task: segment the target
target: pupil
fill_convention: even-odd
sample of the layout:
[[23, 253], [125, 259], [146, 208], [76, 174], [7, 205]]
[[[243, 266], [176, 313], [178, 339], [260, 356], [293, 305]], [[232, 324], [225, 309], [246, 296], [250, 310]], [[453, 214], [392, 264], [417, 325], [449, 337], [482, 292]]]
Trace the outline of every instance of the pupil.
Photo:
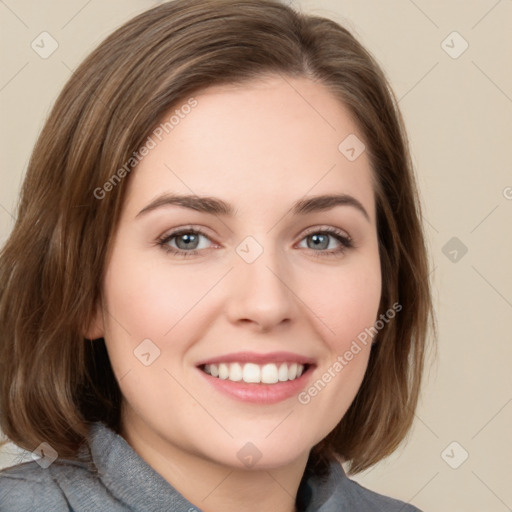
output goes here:
[[[311, 236], [313, 237], [312, 238], [316, 247], [317, 247], [322, 244], [322, 248], [326, 248], [325, 246], [325, 242], [327, 239], [328, 238], [324, 235], [320, 235], [316, 234]], [[321, 238], [323, 238], [323, 244]]]
[[196, 236], [197, 235], [191, 234], [185, 234], [180, 236], [178, 240], [181, 240], [185, 242], [184, 244], [185, 246], [187, 245], [189, 246], [194, 243]]

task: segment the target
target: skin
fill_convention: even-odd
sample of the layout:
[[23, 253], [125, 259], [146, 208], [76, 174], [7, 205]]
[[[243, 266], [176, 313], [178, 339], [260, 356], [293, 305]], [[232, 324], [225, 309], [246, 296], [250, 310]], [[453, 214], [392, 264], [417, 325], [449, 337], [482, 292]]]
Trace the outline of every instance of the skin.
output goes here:
[[[288, 351], [314, 358], [317, 365], [305, 388], [315, 382], [349, 347], [358, 334], [375, 323], [382, 291], [371, 164], [365, 152], [351, 163], [337, 148], [350, 133], [363, 137], [347, 109], [324, 86], [308, 79], [269, 76], [242, 86], [214, 86], [194, 96], [199, 103], [140, 163], [132, 174], [103, 285], [102, 303], [88, 337], [103, 337], [124, 398], [121, 434], [139, 455], [193, 504], [205, 511], [295, 511], [295, 498], [310, 450], [336, 426], [355, 397], [366, 369], [371, 345], [366, 346], [305, 406], [295, 396], [274, 405], [242, 403], [213, 389], [197, 371], [197, 361], [237, 351], [271, 352]], [[169, 205], [136, 215], [163, 192], [217, 196], [234, 206], [235, 217], [218, 216]], [[307, 196], [348, 193], [365, 207], [369, 220], [355, 207], [345, 205], [296, 217], [289, 212], [292, 203]], [[197, 254], [185, 258], [169, 253], [158, 242], [159, 237], [191, 224], [202, 229]], [[315, 248], [310, 235], [330, 226], [349, 234], [355, 246], [334, 257], [324, 253], [342, 246], [330, 235], [328, 247]], [[132, 353], [143, 339], [152, 339], [161, 355], [146, 367]], [[250, 265], [235, 250], [250, 235], [262, 246], [263, 253]], [[250, 441], [263, 455], [256, 465], [249, 468], [240, 461], [236, 453]], [[167, 243], [175, 250], [184, 250], [183, 236]]]

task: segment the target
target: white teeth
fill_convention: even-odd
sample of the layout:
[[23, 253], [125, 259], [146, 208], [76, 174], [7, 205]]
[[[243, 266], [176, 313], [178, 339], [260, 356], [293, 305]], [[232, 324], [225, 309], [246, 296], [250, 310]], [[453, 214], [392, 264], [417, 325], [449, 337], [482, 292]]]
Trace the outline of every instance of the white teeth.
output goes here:
[[304, 365], [296, 363], [281, 363], [278, 365], [271, 363], [260, 365], [253, 363], [236, 363], [225, 363], [205, 365], [203, 370], [212, 376], [225, 380], [230, 380], [235, 382], [242, 381], [249, 383], [258, 383], [271, 384], [293, 380], [301, 376], [304, 370]]
[[297, 365], [298, 364], [294, 363], [289, 367], [288, 374], [289, 376], [289, 380], [292, 380], [296, 378], [297, 374]]
[[229, 375], [229, 367], [225, 364], [221, 363], [219, 366], [219, 378], [224, 380], [228, 379]]
[[280, 381], [287, 381], [288, 379], [288, 366], [286, 363], [282, 363], [279, 368], [278, 375], [279, 382]]
[[261, 375], [260, 367], [258, 365], [251, 363], [246, 363], [243, 368], [243, 381], [247, 383], [259, 383]]
[[238, 363], [231, 363], [230, 368], [229, 376], [229, 380], [236, 381], [241, 381], [243, 377], [243, 373], [242, 366]]
[[263, 383], [270, 384], [278, 382], [278, 370], [276, 364], [267, 364], [262, 367], [261, 372], [261, 382]]

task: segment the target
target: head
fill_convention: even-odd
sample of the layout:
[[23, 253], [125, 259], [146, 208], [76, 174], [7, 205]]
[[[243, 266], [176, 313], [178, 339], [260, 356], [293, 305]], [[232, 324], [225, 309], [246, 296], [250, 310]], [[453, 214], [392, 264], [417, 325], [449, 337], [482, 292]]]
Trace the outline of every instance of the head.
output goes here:
[[[310, 453], [310, 465], [321, 467], [334, 456], [350, 462], [352, 472], [363, 470], [392, 452], [409, 431], [418, 399], [431, 306], [426, 253], [419, 202], [400, 113], [381, 69], [351, 34], [331, 20], [301, 14], [275, 1], [174, 1], [154, 8], [131, 20], [105, 40], [74, 73], [57, 100], [34, 149], [23, 187], [16, 224], [0, 258], [1, 429], [16, 443], [31, 451], [45, 439], [64, 457], [73, 458], [86, 438], [89, 422], [101, 420], [120, 433], [129, 425], [148, 425], [157, 438], [224, 464], [236, 464], [239, 446], [251, 440], [264, 455], [263, 462], [271, 468]], [[262, 353], [285, 351], [309, 357], [311, 380], [295, 399], [271, 404], [250, 404], [205, 391], [202, 362], [241, 350]], [[198, 253], [182, 258], [176, 251], [187, 252], [177, 232], [197, 229]], [[176, 203], [177, 194], [203, 198], [202, 211], [183, 208], [185, 198]], [[332, 209], [325, 198], [313, 208], [307, 198], [336, 194], [344, 199]], [[338, 251], [329, 257], [309, 243], [313, 238]], [[282, 430], [269, 434], [292, 408]], [[324, 227], [338, 230], [327, 236]]]

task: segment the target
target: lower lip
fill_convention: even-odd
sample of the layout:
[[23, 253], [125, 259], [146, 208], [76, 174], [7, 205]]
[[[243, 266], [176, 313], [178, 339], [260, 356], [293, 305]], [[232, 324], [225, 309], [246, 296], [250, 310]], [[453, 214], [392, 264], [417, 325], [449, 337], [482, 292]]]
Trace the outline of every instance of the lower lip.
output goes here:
[[221, 392], [241, 401], [258, 404], [272, 404], [277, 403], [298, 395], [305, 386], [312, 372], [314, 366], [310, 365], [307, 370], [298, 379], [271, 384], [253, 383], [246, 383], [242, 381], [236, 382], [213, 377], [199, 368], [198, 370], [208, 382], [211, 385]]

